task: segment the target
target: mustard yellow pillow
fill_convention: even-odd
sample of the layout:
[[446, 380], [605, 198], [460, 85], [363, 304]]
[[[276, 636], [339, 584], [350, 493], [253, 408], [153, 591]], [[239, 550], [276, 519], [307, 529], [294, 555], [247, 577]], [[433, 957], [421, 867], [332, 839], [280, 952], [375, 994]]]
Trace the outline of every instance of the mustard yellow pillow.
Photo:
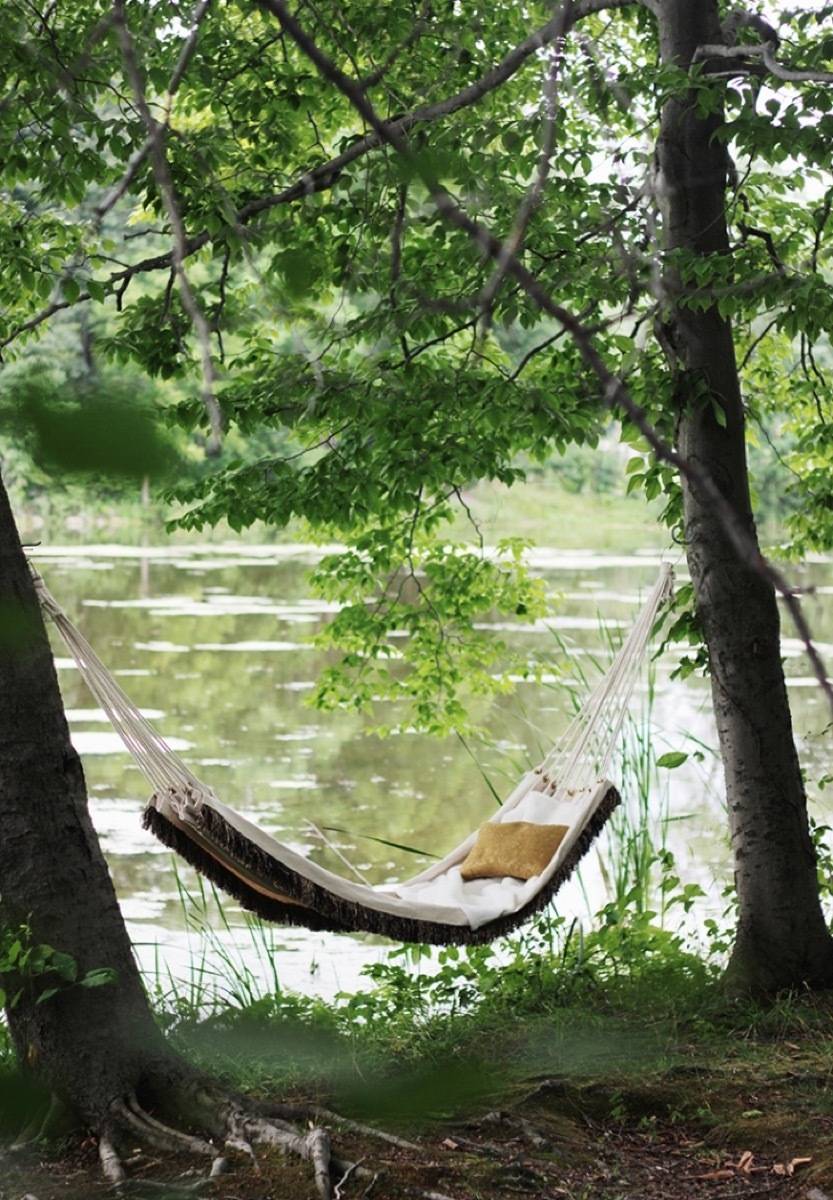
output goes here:
[[461, 875], [464, 880], [508, 876], [526, 880], [541, 873], [546, 868], [568, 831], [566, 825], [543, 825], [520, 821], [501, 823], [487, 823], [482, 826], [472, 849], [461, 865]]

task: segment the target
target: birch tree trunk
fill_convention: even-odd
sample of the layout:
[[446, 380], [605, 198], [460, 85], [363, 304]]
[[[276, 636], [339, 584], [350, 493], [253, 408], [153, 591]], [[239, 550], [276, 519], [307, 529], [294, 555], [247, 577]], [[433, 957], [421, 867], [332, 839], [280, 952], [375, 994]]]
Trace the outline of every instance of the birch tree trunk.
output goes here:
[[[770, 993], [781, 988], [833, 984], [833, 945], [823, 917], [818, 894], [815, 856], [809, 833], [806, 798], [795, 746], [779, 643], [779, 616], [773, 587], [738, 559], [711, 505], [683, 480], [687, 557], [708, 649], [714, 710], [724, 768], [740, 919], [726, 982], [735, 990]], [[665, 281], [670, 308], [664, 335], [677, 379], [679, 449], [686, 458], [708, 471], [736, 510], [752, 537], [756, 536], [748, 484], [742, 399], [730, 323], [714, 307], [699, 312], [679, 302], [679, 280], [667, 269]], [[666, 249], [708, 255], [729, 254], [726, 214], [727, 154], [715, 132], [723, 122], [722, 111], [701, 118], [693, 94], [670, 99], [664, 107], [656, 155]], [[722, 42], [717, 0], [661, 0], [658, 12], [662, 61], [687, 68], [698, 45]]]

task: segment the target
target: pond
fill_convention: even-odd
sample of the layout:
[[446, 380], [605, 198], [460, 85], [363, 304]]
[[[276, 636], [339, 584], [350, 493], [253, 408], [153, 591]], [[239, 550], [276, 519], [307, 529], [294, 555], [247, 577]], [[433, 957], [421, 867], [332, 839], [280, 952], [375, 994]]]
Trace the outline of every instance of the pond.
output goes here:
[[[569, 698], [559, 678], [574, 678], [577, 665], [592, 673], [595, 656], [604, 657], [602, 628], [624, 628], [656, 575], [660, 557], [655, 551], [597, 554], [538, 547], [530, 559], [556, 597], [553, 619], [532, 625], [495, 623], [500, 635], [553, 663], [542, 684], [519, 683], [513, 694], [489, 700], [478, 714], [492, 744], [470, 744], [407, 733], [381, 740], [367, 731], [371, 722], [347, 713], [319, 713], [307, 704], [324, 656], [308, 640], [331, 616], [331, 607], [311, 595], [305, 575], [321, 550], [310, 546], [232, 542], [168, 543], [161, 535], [157, 544], [49, 544], [34, 553], [50, 588], [150, 720], [220, 797], [288, 844], [334, 870], [347, 871], [340, 854], [370, 882], [388, 881], [419, 870], [429, 859], [374, 838], [441, 855], [487, 816], [495, 804], [484, 775], [504, 794], [560, 732], [569, 714]], [[207, 944], [185, 919], [182, 896], [200, 894], [195, 876], [139, 826], [147, 785], [90, 697], [66, 650], [54, 643], [74, 743], [84, 758], [93, 814], [142, 966], [159, 984], [192, 977], [197, 961], [206, 981], [223, 976], [232, 957], [270, 987], [273, 969], [282, 987], [328, 996], [361, 986], [361, 968], [387, 954], [388, 943], [369, 936], [332, 935], [277, 928], [254, 950], [244, 914], [229, 900], [217, 922], [217, 935]], [[631, 751], [648, 732], [658, 753], [682, 749], [690, 759], [676, 770], [657, 772], [649, 807], [653, 836], [674, 851], [682, 879], [701, 884], [708, 896], [697, 905], [697, 917], [723, 909], [720, 894], [730, 874], [722, 785], [706, 680], [671, 680], [674, 656], [664, 656], [641, 679], [632, 707]], [[783, 644], [795, 720], [809, 782], [818, 779], [829, 767], [821, 736], [828, 715], [791, 628], [786, 628]], [[604, 904], [621, 845], [606, 831], [558, 901], [559, 912], [585, 920]], [[820, 560], [801, 568], [801, 583], [816, 585], [805, 607], [823, 654], [833, 660], [833, 568]], [[639, 796], [625, 794], [634, 824], [639, 822]], [[313, 832], [310, 823], [328, 830], [329, 847]]]

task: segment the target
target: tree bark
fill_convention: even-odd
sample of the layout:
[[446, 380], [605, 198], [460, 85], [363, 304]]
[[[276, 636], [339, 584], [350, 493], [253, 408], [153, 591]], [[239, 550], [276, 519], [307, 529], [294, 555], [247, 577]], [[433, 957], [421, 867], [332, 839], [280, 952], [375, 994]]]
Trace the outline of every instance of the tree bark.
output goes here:
[[[727, 983], [733, 991], [764, 993], [803, 985], [833, 985], [833, 944], [820, 907], [813, 849], [780, 652], [778, 611], [773, 587], [739, 559], [711, 505], [683, 479], [686, 552], [709, 658], [713, 702], [724, 768], [739, 909], [736, 941], [727, 972]], [[711, 474], [752, 536], [756, 536], [748, 483], [742, 397], [730, 322], [713, 307], [701, 312], [680, 304], [680, 281], [672, 265], [665, 272], [667, 310], [664, 341], [676, 376], [679, 411], [678, 440], [681, 454]], [[726, 215], [727, 155], [715, 132], [724, 122], [723, 111], [699, 116], [694, 93], [674, 97], [664, 104], [657, 153], [658, 183], [666, 251], [681, 250], [701, 256], [730, 254]], [[662, 0], [658, 13], [662, 62], [687, 68], [698, 45], [722, 42], [717, 0]]]
[[[153, 1018], [132, 953], [109, 873], [88, 813], [85, 783], [80, 761], [71, 744], [50, 646], [5, 489], [0, 479], [0, 944], [25, 927], [25, 943], [50, 946], [75, 960], [79, 980], [89, 971], [110, 967], [116, 980], [94, 989], [65, 982], [55, 972], [33, 975], [13, 968], [0, 978], [9, 998], [7, 1017], [21, 1065], [31, 1069], [50, 1089], [55, 1102], [97, 1135], [103, 1173], [118, 1187], [126, 1177], [119, 1146], [147, 1146], [166, 1153], [189, 1154], [210, 1162], [210, 1178], [226, 1170], [225, 1147], [254, 1158], [253, 1143], [278, 1147], [311, 1163], [320, 1200], [332, 1200], [329, 1137], [316, 1124], [304, 1131], [221, 1087], [169, 1050]], [[39, 1004], [38, 1000], [49, 988], [58, 990]], [[298, 1111], [315, 1121], [320, 1113]]]
[[167, 1078], [175, 1067], [149, 1009], [107, 868], [88, 814], [83, 769], [70, 741], [51, 650], [5, 489], [0, 481], [0, 930], [13, 931], [28, 925], [32, 944], [45, 943], [75, 959], [80, 977], [92, 969], [108, 967], [116, 972], [116, 982], [93, 989], [62, 985], [55, 996], [37, 1005], [38, 994], [62, 982], [55, 976], [5, 978], [2, 982], [10, 997], [22, 988], [20, 999], [6, 1013], [21, 1063], [37, 1068], [39, 1075], [90, 1127], [101, 1127], [112, 1101], [142, 1087], [145, 1080]]

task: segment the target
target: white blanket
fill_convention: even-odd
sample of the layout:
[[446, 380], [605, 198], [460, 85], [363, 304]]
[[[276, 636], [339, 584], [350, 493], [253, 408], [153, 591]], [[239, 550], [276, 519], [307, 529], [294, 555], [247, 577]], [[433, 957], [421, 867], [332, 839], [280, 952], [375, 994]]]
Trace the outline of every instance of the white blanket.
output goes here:
[[494, 817], [494, 824], [521, 821], [544, 825], [559, 824], [568, 826], [568, 832], [545, 871], [525, 881], [510, 876], [463, 881], [459, 865], [452, 866], [434, 879], [397, 885], [390, 889], [391, 893], [420, 907], [425, 905], [456, 908], [462, 911], [471, 927], [476, 928], [497, 918], [513, 912], [526, 905], [547, 882], [569, 852], [593, 811], [610, 785], [605, 781], [599, 781], [591, 787], [557, 799], [546, 793], [534, 790], [527, 793], [514, 808], [504, 808]]

